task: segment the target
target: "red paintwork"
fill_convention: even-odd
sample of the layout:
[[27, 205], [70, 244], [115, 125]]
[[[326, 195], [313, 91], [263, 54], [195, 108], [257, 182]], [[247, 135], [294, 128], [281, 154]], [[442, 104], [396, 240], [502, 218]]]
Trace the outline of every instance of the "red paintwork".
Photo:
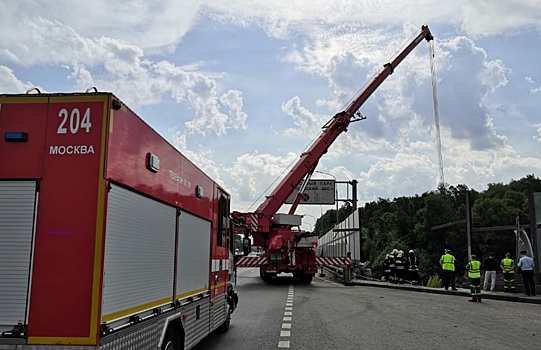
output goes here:
[[[0, 125], [0, 134], [2, 138], [0, 142], [0, 177], [6, 179], [37, 179], [42, 177], [43, 157], [43, 150], [45, 139], [45, 130], [47, 118], [47, 98], [31, 96], [34, 103], [23, 102], [22, 98], [16, 103], [3, 103], [1, 107], [1, 114], [2, 122]], [[24, 143], [8, 143], [4, 141], [4, 136], [5, 132], [26, 132], [30, 135], [28, 141]]]
[[[113, 125], [108, 136], [109, 140], [106, 178], [175, 206], [184, 208], [194, 214], [212, 221], [212, 208], [211, 204], [214, 182], [130, 110], [124, 107], [120, 110], [115, 111], [112, 120]], [[148, 152], [157, 155], [160, 160], [160, 170], [156, 173], [149, 171], [146, 166]], [[195, 197], [196, 185], [202, 186], [204, 190], [204, 196], [201, 200]]]
[[[94, 251], [96, 231], [97, 202], [103, 111], [103, 102], [56, 102], [54, 97], [49, 105], [47, 128], [41, 132], [47, 135], [43, 155], [43, 175], [40, 186], [33, 270], [28, 333], [30, 337], [89, 337], [94, 263]], [[61, 118], [57, 117], [61, 108], [71, 110], [76, 107], [82, 111], [90, 107], [92, 111], [91, 118], [92, 125], [90, 133], [80, 131], [76, 134], [56, 134]], [[94, 154], [49, 155], [50, 145], [93, 145]]]

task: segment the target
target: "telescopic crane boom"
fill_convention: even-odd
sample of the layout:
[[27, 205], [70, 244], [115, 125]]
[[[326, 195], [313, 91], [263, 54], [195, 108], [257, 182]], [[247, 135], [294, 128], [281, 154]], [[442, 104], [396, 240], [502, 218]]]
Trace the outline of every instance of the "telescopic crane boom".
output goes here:
[[[254, 244], [262, 246], [268, 254], [269, 243], [276, 241], [275, 235], [281, 235], [284, 242], [290, 241], [292, 234], [287, 234], [283, 236], [285, 231], [296, 225], [295, 220], [285, 220], [281, 217], [276, 221], [276, 213], [303, 180], [307, 181], [316, 168], [319, 161], [341, 133], [346, 132], [350, 123], [364, 118], [356, 115], [359, 109], [373, 93], [404, 59], [409, 54], [414, 50], [423, 39], [431, 41], [433, 37], [427, 25], [421, 27], [420, 31], [391, 61], [383, 65], [380, 71], [365, 86], [345, 109], [339, 112], [324, 126], [323, 130], [307, 151], [302, 153], [299, 160], [260, 206], [252, 213], [242, 213], [236, 212], [232, 213], [233, 219], [245, 228], [245, 234], [251, 234], [254, 238]], [[288, 214], [293, 214], [300, 200], [300, 190]]]

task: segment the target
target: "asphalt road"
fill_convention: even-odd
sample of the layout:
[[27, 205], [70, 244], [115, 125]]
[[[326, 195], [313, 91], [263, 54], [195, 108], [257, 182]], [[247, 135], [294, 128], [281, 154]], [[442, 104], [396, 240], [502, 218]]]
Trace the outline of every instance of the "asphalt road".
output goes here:
[[265, 349], [439, 349], [505, 349], [510, 348], [541, 349], [541, 305], [528, 304], [496, 300], [485, 300], [481, 303], [470, 303], [466, 296], [424, 293], [373, 287], [346, 286], [327, 280], [316, 278], [310, 285], [296, 284], [292, 278], [282, 277], [272, 283], [266, 284], [259, 277], [257, 269], [247, 269], [238, 270], [237, 290], [240, 300], [238, 309], [234, 312], [229, 332], [224, 334], [213, 334], [198, 345], [195, 350], [220, 349], [242, 350]]

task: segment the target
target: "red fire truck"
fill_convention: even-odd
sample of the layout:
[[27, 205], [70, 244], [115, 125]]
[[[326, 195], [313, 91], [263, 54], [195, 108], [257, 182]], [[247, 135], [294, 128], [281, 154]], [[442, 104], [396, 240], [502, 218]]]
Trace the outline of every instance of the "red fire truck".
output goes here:
[[189, 349], [215, 330], [227, 331], [238, 299], [232, 287], [230, 251], [235, 247], [230, 224], [230, 195], [151, 128], [113, 94], [93, 91], [88, 93], [0, 95], [0, 273], [0, 349]]
[[[302, 216], [294, 214], [301, 199], [301, 196], [320, 160], [340, 134], [346, 132], [350, 123], [364, 119], [361, 115], [356, 113], [372, 94], [394, 70], [402, 61], [424, 39], [430, 42], [433, 38], [428, 26], [422, 26], [420, 30], [392, 60], [384, 65], [369, 83], [365, 86], [345, 109], [337, 114], [323, 127], [323, 131], [309, 148], [301, 154], [300, 158], [290, 171], [260, 206], [253, 212], [249, 213], [233, 212], [232, 215], [238, 231], [242, 233], [247, 247], [250, 247], [250, 236], [252, 236], [254, 244], [263, 248], [263, 255], [256, 257], [243, 256], [237, 259], [236, 267], [260, 267], [260, 275], [264, 281], [269, 281], [280, 273], [291, 273], [302, 282], [310, 283], [317, 270], [317, 265], [350, 264], [350, 259], [346, 257], [334, 258], [316, 257], [315, 250], [317, 238], [314, 233], [296, 230], [301, 224]], [[298, 187], [299, 189], [288, 213], [277, 213], [287, 199]], [[245, 256], [250, 249], [245, 249]]]

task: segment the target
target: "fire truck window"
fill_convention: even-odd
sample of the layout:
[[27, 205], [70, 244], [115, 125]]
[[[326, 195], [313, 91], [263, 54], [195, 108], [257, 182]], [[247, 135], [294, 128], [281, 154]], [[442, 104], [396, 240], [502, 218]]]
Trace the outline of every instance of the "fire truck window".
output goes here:
[[228, 202], [226, 197], [220, 195], [218, 206], [218, 220], [217, 224], [218, 226], [218, 230], [217, 245], [223, 247], [227, 246], [227, 242], [226, 237], [227, 237], [228, 217]]

